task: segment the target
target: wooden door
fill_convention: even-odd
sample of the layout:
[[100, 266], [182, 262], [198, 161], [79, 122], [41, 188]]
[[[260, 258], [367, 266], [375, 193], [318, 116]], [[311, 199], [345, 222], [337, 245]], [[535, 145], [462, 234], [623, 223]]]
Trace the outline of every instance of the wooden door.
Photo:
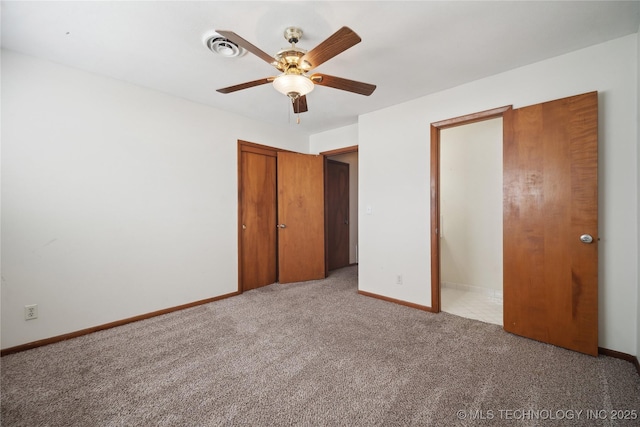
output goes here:
[[338, 269], [349, 265], [349, 164], [332, 160], [327, 160], [327, 228], [328, 270]]
[[[504, 112], [504, 329], [512, 333], [596, 356], [598, 352], [598, 292], [597, 287], [598, 267], [597, 140], [597, 92], [581, 95]], [[593, 243], [581, 242], [582, 235], [592, 236]]]
[[287, 283], [325, 278], [325, 269], [324, 246], [325, 242], [324, 215], [324, 161], [322, 156], [307, 155], [287, 152], [278, 152], [277, 174], [278, 186], [278, 267], [279, 283]]
[[239, 208], [240, 220], [240, 290], [245, 291], [275, 283], [277, 279], [277, 235], [276, 226], [277, 220], [276, 197], [276, 153], [249, 146], [240, 147], [240, 204]]

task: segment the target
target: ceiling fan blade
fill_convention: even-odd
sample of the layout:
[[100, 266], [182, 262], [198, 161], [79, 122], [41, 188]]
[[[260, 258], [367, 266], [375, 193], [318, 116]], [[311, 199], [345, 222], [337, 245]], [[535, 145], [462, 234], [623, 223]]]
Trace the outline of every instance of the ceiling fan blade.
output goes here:
[[218, 89], [216, 91], [225, 94], [245, 89], [265, 84], [272, 82], [274, 78], [270, 77], [269, 78], [265, 78], [257, 80], [236, 85], [224, 88]]
[[241, 47], [252, 53], [262, 59], [266, 62], [273, 65], [274, 62], [276, 62], [275, 58], [271, 56], [235, 33], [230, 31], [220, 30], [214, 30], [219, 34]]
[[294, 113], [301, 113], [306, 112], [308, 111], [306, 95], [304, 95], [297, 98], [297, 99], [292, 102], [293, 106], [293, 109]]
[[305, 54], [301, 59], [302, 68], [308, 71], [316, 67], [353, 46], [361, 41], [361, 38], [349, 28], [345, 26], [340, 29], [317, 46]]
[[367, 96], [371, 95], [376, 88], [376, 85], [361, 82], [323, 74], [317, 73], [310, 77], [313, 82], [318, 85], [326, 86], [359, 94]]

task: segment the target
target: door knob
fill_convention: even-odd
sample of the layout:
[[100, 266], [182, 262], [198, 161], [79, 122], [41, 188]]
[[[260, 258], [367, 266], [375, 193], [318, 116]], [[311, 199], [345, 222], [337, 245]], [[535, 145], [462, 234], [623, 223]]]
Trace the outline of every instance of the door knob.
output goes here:
[[593, 242], [593, 237], [589, 234], [584, 234], [580, 236], [581, 243], [582, 242], [588, 244]]
[[286, 228], [286, 225], [284, 224], [277, 224], [276, 227], [279, 228]]

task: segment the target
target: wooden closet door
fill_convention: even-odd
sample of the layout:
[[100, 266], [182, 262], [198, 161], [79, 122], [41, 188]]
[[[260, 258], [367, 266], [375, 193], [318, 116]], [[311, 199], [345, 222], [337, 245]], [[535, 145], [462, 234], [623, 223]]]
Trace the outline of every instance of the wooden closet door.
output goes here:
[[288, 283], [325, 278], [325, 256], [324, 246], [325, 242], [324, 215], [324, 156], [309, 155], [286, 152], [278, 152], [278, 247], [279, 283]]
[[585, 94], [508, 111], [504, 115], [504, 330], [516, 334], [592, 355], [598, 355], [598, 221], [597, 169], [598, 159], [598, 125], [597, 92]]
[[277, 237], [276, 178], [277, 174], [275, 152], [271, 155], [259, 152], [241, 151], [241, 184], [240, 195], [241, 225], [240, 258], [241, 290], [245, 291], [275, 283], [277, 279]]

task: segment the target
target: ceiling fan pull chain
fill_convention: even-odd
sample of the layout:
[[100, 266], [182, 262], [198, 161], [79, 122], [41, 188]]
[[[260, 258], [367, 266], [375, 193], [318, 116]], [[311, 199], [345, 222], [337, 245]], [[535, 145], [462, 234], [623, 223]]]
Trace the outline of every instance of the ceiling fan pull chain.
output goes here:
[[[290, 98], [293, 110], [296, 115], [296, 123], [300, 125], [300, 97], [298, 96], [294, 97], [290, 95]], [[291, 109], [289, 109], [289, 123], [291, 123]]]

